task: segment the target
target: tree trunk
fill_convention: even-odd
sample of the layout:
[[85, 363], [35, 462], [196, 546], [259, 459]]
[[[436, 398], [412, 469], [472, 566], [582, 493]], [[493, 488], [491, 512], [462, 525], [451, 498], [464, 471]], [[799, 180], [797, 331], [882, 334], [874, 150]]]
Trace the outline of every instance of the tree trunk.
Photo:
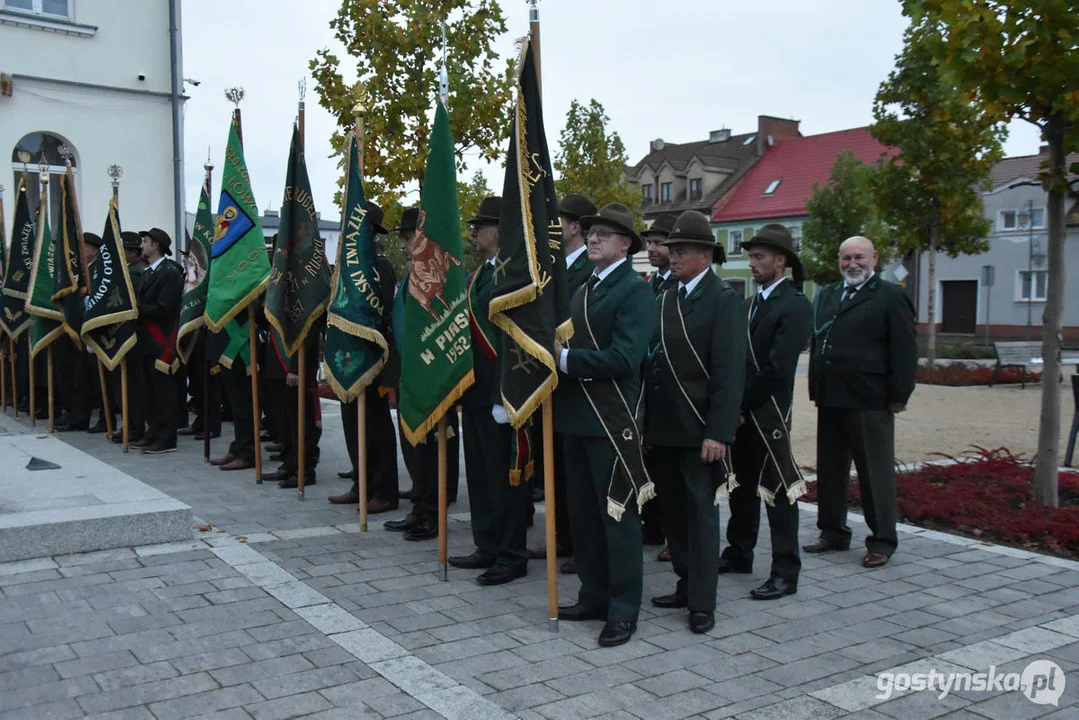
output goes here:
[[[1034, 480], [1034, 503], [1058, 507], [1058, 477], [1061, 385], [1060, 364], [1062, 337], [1062, 314], [1065, 285], [1064, 248], [1065, 219], [1064, 214], [1064, 181], [1067, 176], [1064, 149], [1064, 117], [1058, 112], [1049, 118], [1044, 135], [1049, 147], [1050, 172], [1055, 183], [1049, 193], [1047, 206], [1048, 228], [1047, 266], [1048, 270], [1047, 294], [1043, 317], [1042, 348], [1043, 365], [1041, 414]], [[1034, 283], [1031, 277], [1031, 296], [1033, 297]]]
[[932, 371], [935, 365], [936, 347], [936, 329], [935, 314], [937, 297], [936, 292], [937, 287], [936, 278], [936, 265], [937, 249], [939, 245], [939, 224], [934, 221], [930, 228], [930, 240], [928, 256], [928, 270], [927, 329], [926, 339], [927, 351], [927, 368]]

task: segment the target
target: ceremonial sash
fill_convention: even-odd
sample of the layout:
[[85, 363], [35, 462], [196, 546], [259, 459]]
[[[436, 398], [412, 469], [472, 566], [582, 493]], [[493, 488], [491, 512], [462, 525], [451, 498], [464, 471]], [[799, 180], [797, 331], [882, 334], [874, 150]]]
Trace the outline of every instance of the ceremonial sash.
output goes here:
[[170, 375], [178, 369], [179, 361], [176, 355], [175, 345], [177, 336], [177, 327], [174, 323], [168, 335], [158, 322], [151, 320], [143, 320], [144, 325], [148, 331], [154, 343], [160, 350], [154, 364], [156, 370]]
[[479, 275], [486, 268], [486, 263], [474, 272], [470, 279], [467, 295], [468, 301], [470, 330], [474, 348], [478, 348], [491, 366], [496, 362], [497, 356], [496, 342], [497, 338], [497, 329], [486, 314], [477, 314], [474, 309], [474, 305], [478, 302], [478, 290], [476, 286]]
[[[607, 512], [615, 521], [620, 521], [630, 501], [635, 498], [639, 511], [648, 500], [655, 497], [655, 487], [648, 475], [644, 462], [640, 434], [634, 412], [614, 379], [580, 380], [583, 392], [616, 453], [616, 461], [612, 469], [607, 494]], [[585, 333], [593, 349], [600, 349], [591, 328], [588, 318], [588, 303], [592, 288], [589, 282], [582, 287], [583, 303], [573, 303], [572, 320], [574, 328], [585, 328]]]

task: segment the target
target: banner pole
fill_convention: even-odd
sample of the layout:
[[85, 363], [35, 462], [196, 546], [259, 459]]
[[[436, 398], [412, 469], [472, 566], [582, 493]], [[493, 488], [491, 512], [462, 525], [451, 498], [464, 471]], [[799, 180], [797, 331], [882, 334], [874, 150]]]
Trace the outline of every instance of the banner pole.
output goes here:
[[19, 413], [18, 408], [18, 396], [17, 387], [18, 389], [16, 366], [16, 348], [14, 338], [9, 338], [9, 356], [11, 373], [12, 399], [12, 407], [14, 411], [14, 417], [18, 417]]
[[0, 405], [2, 405], [5, 415], [7, 411], [7, 363], [6, 352], [0, 358]]
[[36, 406], [34, 368], [34, 358], [29, 352], [27, 357], [30, 357], [29, 366], [29, 408], [31, 421], [31, 425], [36, 428]]
[[357, 413], [358, 419], [357, 426], [358, 430], [357, 447], [357, 465], [360, 532], [367, 532], [368, 528], [367, 489], [368, 482], [367, 471], [366, 424], [366, 389], [357, 397]]
[[297, 386], [298, 400], [297, 465], [297, 480], [298, 500], [304, 500], [305, 482], [305, 465], [306, 395], [306, 347], [302, 343], [298, 350], [298, 361], [299, 381]]
[[106, 379], [104, 366], [100, 358], [96, 358], [102, 396], [102, 413], [106, 423], [107, 437], [111, 439], [114, 431], [112, 418], [112, 414], [108, 396]]
[[[204, 463], [209, 463], [210, 459], [210, 445], [211, 431], [209, 425], [209, 411], [210, 407], [209, 394], [209, 385], [211, 381], [211, 376], [209, 359], [204, 352], [204, 356], [203, 403], [203, 414], [202, 412], [203, 423], [202, 427], [204, 436]], [[201, 340], [205, 348], [207, 340], [207, 334], [204, 330]]]
[[556, 547], [556, 512], [554, 470], [555, 464], [553, 430], [553, 398], [549, 394], [542, 404], [545, 519], [547, 587], [548, 593], [548, 612], [549, 616], [548, 629], [552, 632], [558, 632], [558, 599]]
[[122, 440], [122, 448], [124, 453], [129, 452], [129, 421], [128, 417], [129, 411], [128, 380], [128, 373], [127, 360], [126, 355], [121, 359], [121, 388]]
[[263, 484], [260, 429], [260, 417], [258, 371], [256, 325], [256, 320], [254, 304], [248, 305], [249, 315], [249, 329], [250, 357], [249, 368], [251, 377], [254, 447], [256, 484]]
[[448, 580], [448, 554], [447, 521], [448, 489], [447, 491], [448, 469], [446, 425], [446, 419], [444, 415], [439, 421], [437, 434], [438, 450], [438, 517], [440, 580], [444, 582]]
[[47, 376], [49, 432], [53, 433], [55, 428], [54, 407], [54, 389], [53, 366], [53, 349], [51, 343], [47, 349]]

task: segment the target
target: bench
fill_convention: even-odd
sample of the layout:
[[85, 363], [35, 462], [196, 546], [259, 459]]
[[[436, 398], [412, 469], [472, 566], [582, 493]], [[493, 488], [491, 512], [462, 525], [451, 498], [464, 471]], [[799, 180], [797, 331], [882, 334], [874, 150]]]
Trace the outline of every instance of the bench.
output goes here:
[[[1015, 367], [1021, 370], [1021, 386], [1025, 389], [1026, 369], [1028, 365], [1041, 366], [1045, 363], [1041, 357], [1042, 345], [1041, 341], [1016, 341], [1014, 342], [994, 342], [994, 349], [996, 356], [996, 364], [989, 386], [993, 385], [1000, 370], [1006, 367]], [[1061, 360], [1062, 365], [1076, 365], [1079, 369], [1079, 356], [1062, 355]]]

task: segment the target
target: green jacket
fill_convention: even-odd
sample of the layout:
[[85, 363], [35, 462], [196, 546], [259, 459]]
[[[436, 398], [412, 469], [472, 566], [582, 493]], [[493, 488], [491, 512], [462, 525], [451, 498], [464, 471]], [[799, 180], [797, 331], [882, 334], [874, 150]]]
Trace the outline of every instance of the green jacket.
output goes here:
[[842, 282], [821, 288], [814, 307], [814, 335], [811, 351], [809, 385], [810, 398], [820, 407], [868, 410], [886, 410], [891, 403], [906, 404], [914, 389], [918, 355], [913, 304], [901, 288], [874, 275], [841, 310]]
[[[812, 332], [812, 306], [808, 299], [787, 279], [775, 286], [766, 300], [760, 302], [749, 323], [750, 342], [760, 368], [756, 369], [751, 355], [747, 351], [746, 385], [742, 400], [743, 413], [751, 412], [774, 396], [782, 416], [788, 415], [793, 399], [793, 389], [799, 356], [809, 343]], [[754, 302], [755, 295], [745, 301], [745, 313], [749, 318]]]
[[[589, 325], [600, 349], [592, 349], [587, 327], [574, 326], [574, 336], [568, 341], [567, 374], [560, 375], [554, 401], [555, 429], [560, 432], [591, 437], [604, 437], [605, 433], [584, 393], [581, 383], [610, 378], [616, 381], [632, 412], [636, 406], [640, 393], [640, 372], [656, 320], [654, 297], [648, 285], [633, 269], [631, 261], [627, 260], [614, 270], [591, 291], [588, 312]], [[575, 310], [584, 303], [585, 291], [574, 293], [570, 308]]]
[[[500, 380], [500, 367], [496, 356], [503, 351], [502, 344], [503, 333], [489, 319], [489, 312], [493, 279], [493, 269], [484, 261], [469, 280], [469, 285], [475, 282], [476, 297], [471, 300], [470, 313], [474, 313], [476, 317], [470, 317], [470, 332], [472, 336], [472, 345], [475, 382], [462, 395], [460, 402], [463, 406], [490, 406], [501, 403]], [[488, 334], [485, 336], [490, 342], [496, 357], [491, 359], [481, 346], [480, 338], [476, 336], [477, 329], [473, 326], [477, 320]]]
[[[648, 444], [675, 447], [700, 447], [704, 439], [733, 443], [738, 424], [739, 409], [744, 387], [746, 348], [746, 321], [742, 298], [713, 272], [708, 272], [682, 303], [682, 315], [689, 340], [708, 373], [707, 400], [702, 407], [703, 425], [683, 395], [662, 347], [659, 324], [657, 320], [645, 373], [645, 439]], [[667, 303], [675, 302], [679, 291], [677, 283], [664, 293]], [[695, 358], [674, 358], [676, 368], [687, 362], [696, 363]], [[654, 312], [657, 318], [662, 311], [662, 302], [656, 301]]]
[[575, 260], [572, 265], [567, 268], [565, 275], [568, 292], [568, 296], [571, 300], [576, 292], [593, 273], [594, 268], [592, 262], [588, 259], [587, 248]]

